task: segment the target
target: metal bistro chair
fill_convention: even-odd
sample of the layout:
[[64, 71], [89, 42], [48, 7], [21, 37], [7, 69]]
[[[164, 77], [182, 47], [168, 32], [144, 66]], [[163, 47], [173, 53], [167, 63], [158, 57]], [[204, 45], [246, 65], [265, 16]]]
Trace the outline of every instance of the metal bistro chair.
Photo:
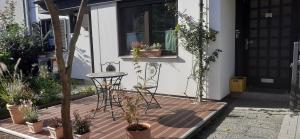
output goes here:
[[[109, 61], [111, 62], [107, 62], [103, 64], [101, 64], [101, 72], [120, 72], [120, 60], [119, 62], [115, 62]], [[114, 83], [113, 85], [114, 89], [120, 89], [121, 81], [121, 79], [120, 79], [116, 78], [118, 79], [113, 79], [112, 83]]]
[[[100, 98], [100, 94], [102, 94], [102, 97], [101, 106], [104, 102], [104, 111], [106, 110], [107, 102], [107, 96], [108, 91], [115, 91], [120, 90], [120, 88], [122, 77], [117, 77], [119, 78], [113, 78], [109, 81], [105, 80], [107, 79], [103, 79], [100, 81], [98, 80], [94, 81], [96, 88], [97, 97], [98, 101], [97, 102], [97, 106], [96, 110], [94, 114], [95, 115], [97, 110], [99, 109]], [[100, 71], [103, 72], [120, 72], [120, 61], [118, 62], [107, 62], [103, 64], [100, 64]], [[113, 95], [112, 99], [114, 99], [121, 107], [120, 101], [118, 96], [117, 100], [116, 100]], [[122, 110], [124, 109], [121, 106]], [[105, 88], [107, 89], [102, 89]], [[107, 83], [108, 82], [110, 83]]]
[[[155, 97], [158, 86], [160, 74], [161, 64], [155, 63], [146, 63], [144, 75], [144, 85], [138, 85], [134, 86], [134, 87], [142, 98], [146, 103], [146, 107], [145, 114], [149, 108], [151, 104], [153, 104], [157, 105], [160, 109], [161, 107], [159, 103]], [[150, 95], [151, 98], [150, 101], [148, 101], [145, 96], [146, 95]]]

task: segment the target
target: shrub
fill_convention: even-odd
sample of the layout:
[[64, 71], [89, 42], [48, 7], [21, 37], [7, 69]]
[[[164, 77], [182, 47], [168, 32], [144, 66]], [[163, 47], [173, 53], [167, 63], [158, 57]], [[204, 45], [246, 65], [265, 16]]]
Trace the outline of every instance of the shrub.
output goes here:
[[95, 93], [96, 90], [95, 89], [93, 86], [86, 86], [82, 88], [81, 88], [79, 92], [81, 93], [79, 94], [91, 94]]
[[18, 66], [21, 60], [22, 59], [19, 59], [14, 67], [14, 70], [12, 75], [8, 70], [4, 71], [1, 65], [1, 69], [3, 74], [0, 75], [0, 99], [9, 104], [16, 105], [20, 105], [23, 100], [31, 100], [33, 96], [32, 97], [32, 92], [30, 88], [28, 86], [23, 80], [22, 75], [22, 73], [19, 74], [18, 70]]
[[87, 116], [84, 118], [81, 117], [78, 112], [75, 111], [73, 114], [75, 118], [74, 122], [73, 123], [74, 133], [77, 134], [82, 135], [86, 133], [90, 132], [91, 121], [90, 118], [91, 120], [90, 116]]
[[51, 102], [59, 100], [59, 95], [61, 91], [61, 87], [59, 83], [53, 79], [49, 78], [37, 77], [33, 77], [29, 82], [30, 86], [34, 92], [37, 97], [36, 96], [36, 100], [34, 100], [34, 104], [36, 105], [40, 105], [47, 104]]
[[38, 111], [36, 107], [26, 106], [22, 107], [21, 109], [24, 114], [24, 118], [27, 122], [31, 123], [35, 123], [38, 122], [38, 117], [39, 119], [38, 112]]
[[49, 124], [48, 126], [52, 128], [57, 128], [62, 127], [62, 119], [60, 118], [54, 117], [56, 118], [50, 119]]

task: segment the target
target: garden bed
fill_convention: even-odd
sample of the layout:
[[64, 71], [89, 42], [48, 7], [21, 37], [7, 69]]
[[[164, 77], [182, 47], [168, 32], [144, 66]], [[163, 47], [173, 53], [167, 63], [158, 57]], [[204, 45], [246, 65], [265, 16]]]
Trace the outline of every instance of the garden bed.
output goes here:
[[[94, 92], [80, 92], [76, 94], [73, 94], [71, 97], [72, 102], [74, 100], [76, 100], [80, 99], [91, 96], [95, 94]], [[9, 118], [10, 115], [5, 106], [4, 107], [0, 107], [0, 111], [1, 115], [0, 116], [0, 120], [4, 119]], [[47, 104], [39, 105], [38, 108], [41, 109], [49, 107], [56, 105], [61, 104], [61, 99], [57, 100]]]

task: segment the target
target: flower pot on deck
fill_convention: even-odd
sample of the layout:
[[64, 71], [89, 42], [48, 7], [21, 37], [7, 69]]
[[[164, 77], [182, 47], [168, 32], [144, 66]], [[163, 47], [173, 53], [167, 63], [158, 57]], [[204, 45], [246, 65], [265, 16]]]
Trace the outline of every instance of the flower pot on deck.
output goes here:
[[83, 135], [75, 134], [74, 133], [74, 137], [73, 135], [74, 139], [89, 139], [90, 137], [90, 132], [84, 134]]
[[29, 132], [33, 133], [37, 133], [42, 132], [43, 128], [43, 121], [41, 121], [34, 123], [26, 122], [27, 125], [29, 129]]
[[56, 128], [48, 127], [47, 127], [50, 133], [50, 134], [49, 138], [54, 139], [61, 139], [63, 136], [63, 127]]
[[11, 119], [12, 119], [14, 125], [15, 124], [23, 124], [25, 123], [24, 116], [23, 112], [22, 112], [19, 110], [19, 106], [17, 105], [13, 105], [7, 104], [6, 106], [8, 111], [9, 111]]
[[145, 130], [137, 131], [131, 131], [129, 130], [130, 126], [129, 125], [126, 129], [127, 138], [130, 139], [151, 139], [151, 125], [147, 123], [140, 123], [142, 124], [138, 124], [144, 126], [145, 128]]

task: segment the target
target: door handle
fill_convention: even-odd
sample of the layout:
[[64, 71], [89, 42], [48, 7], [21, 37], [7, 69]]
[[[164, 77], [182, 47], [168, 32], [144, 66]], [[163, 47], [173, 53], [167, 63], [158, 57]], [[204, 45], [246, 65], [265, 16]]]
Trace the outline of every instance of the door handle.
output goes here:
[[245, 50], [246, 50], [250, 49], [248, 48], [252, 46], [250, 45], [254, 43], [254, 41], [253, 40], [245, 39]]

